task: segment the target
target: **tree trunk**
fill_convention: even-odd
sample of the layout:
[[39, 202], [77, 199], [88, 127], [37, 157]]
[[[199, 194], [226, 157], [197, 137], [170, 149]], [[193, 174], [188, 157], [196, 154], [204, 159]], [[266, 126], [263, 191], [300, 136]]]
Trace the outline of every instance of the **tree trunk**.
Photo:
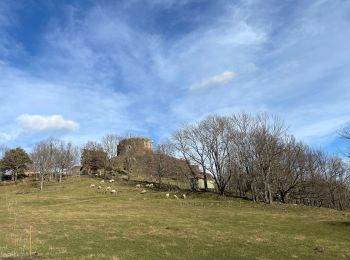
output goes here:
[[269, 201], [268, 190], [267, 186], [267, 182], [265, 180], [264, 185], [264, 197], [265, 203], [268, 203]]
[[255, 187], [253, 183], [250, 184], [251, 192], [252, 200], [255, 204], [256, 201], [256, 198]]
[[281, 202], [285, 204], [286, 203], [285, 198], [286, 200], [286, 193], [281, 191], [280, 190]]
[[41, 178], [40, 187], [40, 191], [44, 190], [43, 189], [44, 177], [44, 176], [45, 175], [41, 174]]
[[207, 176], [205, 172], [203, 174], [204, 186], [204, 190], [207, 191], [208, 191]]
[[160, 189], [162, 185], [162, 177], [160, 176], [158, 177], [158, 181], [159, 189]]
[[267, 183], [267, 187], [268, 193], [269, 204], [272, 204], [273, 202], [272, 193], [271, 192], [271, 188], [269, 183]]
[[225, 193], [225, 186], [223, 185], [219, 185], [221, 186], [217, 188], [219, 188], [219, 191], [220, 195], [224, 195]]

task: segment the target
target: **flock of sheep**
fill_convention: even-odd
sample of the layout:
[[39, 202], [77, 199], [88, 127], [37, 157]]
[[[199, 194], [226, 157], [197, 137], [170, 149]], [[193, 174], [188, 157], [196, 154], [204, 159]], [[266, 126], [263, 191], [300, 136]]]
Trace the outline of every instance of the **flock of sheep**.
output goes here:
[[[105, 189], [102, 185], [98, 185], [92, 184], [91, 183], [90, 188], [94, 188], [97, 187], [97, 189], [107, 191], [105, 192], [110, 192], [111, 194], [115, 194], [118, 192], [114, 189], [113, 189], [109, 186], [105, 187]], [[112, 179], [107, 182], [112, 183], [116, 180]], [[105, 182], [103, 179], [102, 181], [100, 181], [101, 184]]]
[[[117, 192], [116, 190], [111, 188], [111, 186], [103, 187], [102, 184], [106, 182], [104, 180], [100, 180], [100, 185], [91, 184], [90, 187], [91, 188], [96, 188], [97, 186], [97, 189], [102, 190], [111, 194], [116, 194]], [[150, 184], [146, 184], [145, 187], [149, 188], [153, 188], [154, 186], [154, 184], [152, 183]], [[137, 184], [135, 187], [139, 189], [143, 187], [143, 185], [141, 184]], [[140, 194], [144, 194], [148, 191], [144, 189], [142, 189], [140, 193]], [[115, 182], [114, 178], [107, 181], [110, 183], [111, 183]], [[181, 197], [182, 199], [186, 199], [186, 194], [182, 194]], [[179, 199], [179, 198], [176, 194], [172, 196], [175, 199]], [[166, 193], [166, 198], [170, 198], [170, 193]]]

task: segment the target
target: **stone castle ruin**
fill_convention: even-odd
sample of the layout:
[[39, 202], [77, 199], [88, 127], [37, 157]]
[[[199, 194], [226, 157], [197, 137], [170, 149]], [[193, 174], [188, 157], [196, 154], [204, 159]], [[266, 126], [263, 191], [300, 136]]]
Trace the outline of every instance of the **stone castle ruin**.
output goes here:
[[[152, 140], [144, 137], [132, 137], [121, 140], [117, 148], [117, 155], [125, 172], [131, 172], [135, 175], [147, 175], [152, 178], [152, 165], [154, 166], [153, 160], [157, 160], [158, 153], [153, 153], [152, 146]], [[186, 181], [189, 177], [191, 180], [191, 189], [204, 189], [204, 184], [203, 177], [198, 165], [189, 165], [183, 160], [170, 156], [166, 156], [162, 157], [163, 163], [167, 163], [169, 168], [163, 177], [170, 178], [174, 180], [181, 180]], [[210, 175], [208, 175], [208, 189], [214, 189], [214, 182]], [[127, 160], [127, 158], [132, 158], [132, 160]]]
[[133, 138], [128, 138], [120, 141], [120, 142], [117, 149], [117, 155], [120, 156], [125, 156], [129, 155], [138, 156], [142, 156], [152, 152], [152, 140], [148, 138], [135, 137]]

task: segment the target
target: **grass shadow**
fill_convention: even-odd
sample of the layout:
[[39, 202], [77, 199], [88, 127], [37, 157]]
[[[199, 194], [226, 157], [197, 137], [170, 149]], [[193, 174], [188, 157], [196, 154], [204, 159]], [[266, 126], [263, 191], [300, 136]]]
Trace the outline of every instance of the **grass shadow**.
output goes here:
[[335, 226], [338, 227], [343, 227], [350, 228], [350, 221], [326, 221], [325, 223], [329, 225]]

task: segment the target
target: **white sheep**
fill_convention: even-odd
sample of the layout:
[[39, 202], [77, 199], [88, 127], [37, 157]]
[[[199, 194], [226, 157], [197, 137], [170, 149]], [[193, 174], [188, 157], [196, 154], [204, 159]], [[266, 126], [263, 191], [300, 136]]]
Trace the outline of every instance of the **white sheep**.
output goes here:
[[182, 198], [185, 199], [186, 199], [186, 194], [182, 194]]
[[141, 184], [138, 184], [134, 187], [138, 188], [141, 188]]
[[101, 180], [100, 183], [104, 183], [104, 180]]
[[144, 190], [143, 190], [139, 193], [144, 194], [148, 191]]
[[90, 187], [91, 188], [95, 188], [95, 184], [91, 184]]
[[107, 189], [105, 190], [111, 190], [111, 187], [109, 186], [105, 188]]
[[155, 187], [154, 186], [153, 183], [149, 184], [150, 189], [151, 188]]
[[115, 191], [114, 189], [109, 192], [112, 194], [116, 194], [116, 189]]
[[111, 183], [115, 181], [116, 180], [113, 179], [109, 180], [109, 183]]
[[175, 199], [179, 199], [177, 195], [173, 195], [173, 196]]
[[102, 189], [102, 186], [98, 186], [98, 189]]
[[168, 192], [166, 195], [166, 198], [169, 198], [170, 196], [170, 194]]

